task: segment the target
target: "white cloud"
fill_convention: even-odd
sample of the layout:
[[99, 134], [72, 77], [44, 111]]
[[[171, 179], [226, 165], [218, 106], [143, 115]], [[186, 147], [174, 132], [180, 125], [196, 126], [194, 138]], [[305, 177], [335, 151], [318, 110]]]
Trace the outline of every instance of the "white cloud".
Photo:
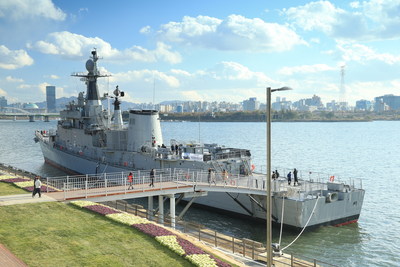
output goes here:
[[151, 32], [151, 27], [150, 26], [146, 26], [142, 28], [141, 28], [139, 32], [143, 34], [147, 34]]
[[284, 9], [283, 12], [292, 23], [292, 25], [307, 31], [320, 31], [335, 38], [355, 40], [374, 40], [400, 38], [400, 33], [398, 29], [400, 26], [400, 0], [385, 1], [379, 0], [371, 0], [360, 2], [351, 2], [349, 5], [352, 11], [348, 11], [337, 7], [329, 1], [321, 1], [311, 2], [301, 6]]
[[311, 73], [316, 73], [326, 71], [330, 71], [334, 70], [337, 71], [337, 67], [332, 67], [325, 64], [316, 64], [312, 65], [306, 65], [290, 67], [284, 67], [280, 69], [277, 73], [283, 75], [292, 75], [296, 73], [302, 73], [300, 74]]
[[7, 69], [15, 69], [20, 68], [26, 66], [32, 65], [34, 61], [27, 53], [25, 50], [9, 50], [6, 46], [2, 45], [0, 45], [0, 68]]
[[143, 70], [135, 71], [137, 70], [120, 73], [113, 74], [113, 75], [110, 79], [111, 82], [117, 83], [122, 82], [122, 83], [139, 82], [144, 82], [148, 84], [153, 84], [154, 82], [158, 84], [158, 86], [161, 81], [161, 86], [176, 87], [180, 86], [179, 80], [175, 77], [159, 71], [155, 70], [149, 70], [145, 69], [147, 70]]
[[44, 96], [46, 93], [46, 86], [50, 86], [52, 85], [46, 82], [45, 82], [43, 83], [42, 83], [37, 86], [40, 90]]
[[338, 42], [337, 48], [340, 54], [342, 59], [346, 62], [351, 61], [355, 61], [363, 63], [366, 61], [374, 61], [372, 60], [381, 61], [389, 65], [395, 64], [400, 62], [400, 55], [394, 55], [387, 53], [377, 53], [371, 48], [367, 46], [359, 44], [352, 43]]
[[62, 21], [66, 19], [66, 14], [62, 10], [58, 8], [53, 4], [51, 0], [2, 0], [0, 3], [0, 18], [7, 18], [15, 21], [28, 19], [40, 17], [44, 18], [58, 21]]
[[183, 97], [184, 99], [194, 101], [202, 101], [207, 98], [206, 94], [201, 94], [197, 91], [190, 90], [188, 91], [181, 91], [180, 93]]
[[171, 69], [170, 72], [175, 75], [180, 76], [190, 77], [191, 75], [190, 73], [184, 70], [176, 69]]
[[6, 79], [7, 82], [15, 83], [19, 83], [24, 82], [24, 80], [19, 78], [15, 78], [11, 76], [7, 76]]
[[[293, 46], [306, 43], [296, 33], [286, 26], [281, 25], [274, 23], [268, 23], [258, 18], [251, 19], [238, 15], [230, 15], [224, 20], [206, 16], [191, 17], [187, 16], [183, 17], [182, 22], [170, 22], [161, 26], [160, 30], [157, 31], [157, 36], [162, 40], [179, 43], [187, 45], [223, 50], [238, 51], [236, 50], [259, 52], [277, 52], [290, 50]], [[149, 32], [149, 28], [147, 25], [145, 32]]]
[[0, 89], [0, 95], [3, 96], [7, 96], [7, 92], [1, 88]]
[[348, 97], [348, 100], [356, 101], [362, 99], [367, 99], [371, 100], [375, 97], [382, 95], [389, 94], [395, 94], [397, 95], [400, 91], [399, 83], [400, 84], [399, 79], [394, 81], [384, 82], [380, 81], [372, 82], [356, 82], [349, 84], [346, 88], [346, 93]]
[[108, 61], [116, 61], [121, 62], [135, 60], [135, 61], [150, 62], [164, 61], [174, 64], [181, 62], [181, 55], [177, 52], [171, 51], [171, 47], [161, 42], [157, 43], [156, 50], [149, 50], [139, 46], [133, 46], [127, 49], [120, 51], [112, 47], [111, 44], [98, 37], [89, 37], [65, 31], [61, 32], [54, 32], [48, 35], [47, 39], [39, 41], [34, 44], [28, 44], [28, 47], [33, 48], [43, 53], [48, 54], [61, 55], [68, 58], [80, 58], [85, 55], [86, 55], [95, 47], [97, 50], [99, 55]]
[[59, 79], [59, 76], [55, 75], [50, 75], [50, 78], [53, 79]]

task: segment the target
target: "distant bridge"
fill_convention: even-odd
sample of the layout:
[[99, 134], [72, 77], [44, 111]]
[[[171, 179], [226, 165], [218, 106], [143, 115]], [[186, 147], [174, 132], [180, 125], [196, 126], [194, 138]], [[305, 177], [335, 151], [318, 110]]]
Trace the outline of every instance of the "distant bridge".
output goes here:
[[[12, 117], [16, 118], [17, 117], [28, 117], [30, 121], [35, 121], [36, 116], [37, 117], [43, 117], [45, 121], [48, 121], [49, 117], [54, 117], [59, 116], [59, 113], [37, 112], [39, 113], [34, 112], [30, 112], [26, 110], [20, 108], [12, 107], [2, 107], [0, 110], [0, 116]], [[11, 112], [7, 112], [8, 110], [13, 111]]]

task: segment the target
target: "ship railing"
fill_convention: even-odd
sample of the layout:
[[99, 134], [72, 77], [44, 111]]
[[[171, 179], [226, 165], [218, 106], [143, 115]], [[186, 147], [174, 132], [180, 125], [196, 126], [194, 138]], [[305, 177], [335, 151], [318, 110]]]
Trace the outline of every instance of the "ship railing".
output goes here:
[[[345, 178], [341, 176], [322, 172], [306, 171], [297, 169], [299, 182], [304, 181], [312, 183], [316, 183], [325, 184], [328, 182], [340, 183], [344, 183], [345, 185], [349, 185], [351, 189], [363, 189], [362, 182], [362, 178]], [[293, 168], [277, 167], [272, 167], [271, 169], [273, 172], [277, 170], [279, 174], [279, 178], [287, 179], [287, 173], [292, 172], [291, 180], [294, 181], [293, 172]], [[256, 166], [255, 171], [257, 173], [266, 174], [266, 167], [263, 165], [259, 166]]]
[[[145, 191], [151, 189], [155, 189], [162, 190], [168, 188], [177, 188], [187, 186], [202, 186], [244, 189], [259, 191], [261, 195], [265, 194], [266, 184], [265, 175], [259, 174], [254, 174], [249, 176], [238, 174], [218, 174], [202, 170], [182, 169], [177, 168], [169, 169], [154, 169], [154, 175], [151, 175], [151, 170], [143, 170], [118, 172], [114, 173], [93, 174], [47, 178], [47, 185], [63, 190], [66, 198], [71, 196], [82, 197], [88, 197], [92, 195], [119, 193], [127, 193], [132, 186], [134, 190]], [[285, 178], [279, 178], [272, 181], [272, 190], [274, 194], [279, 193], [283, 193], [288, 197], [301, 199], [310, 198], [315, 198], [318, 194], [322, 196], [322, 191], [326, 190], [327, 186], [326, 182], [319, 181], [308, 182], [299, 180], [299, 186], [288, 186]], [[128, 178], [130, 173], [132, 174], [132, 185]]]

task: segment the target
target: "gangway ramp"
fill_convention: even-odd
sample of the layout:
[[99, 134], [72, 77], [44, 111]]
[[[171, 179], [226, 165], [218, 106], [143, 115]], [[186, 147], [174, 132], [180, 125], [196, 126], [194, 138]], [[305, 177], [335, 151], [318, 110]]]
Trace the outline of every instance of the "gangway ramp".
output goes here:
[[[99, 202], [164, 195], [179, 194], [187, 194], [195, 192], [221, 192], [266, 195], [265, 189], [256, 187], [261, 182], [256, 181], [255, 176], [244, 176], [238, 175], [229, 177], [227, 181], [221, 180], [211, 181], [207, 172], [199, 170], [174, 169], [155, 170], [154, 179], [154, 186], [150, 186], [151, 182], [150, 170], [126, 172], [96, 174], [56, 177], [48, 177], [45, 182], [49, 187], [48, 195], [60, 200], [69, 201], [89, 198], [93, 201]], [[129, 173], [133, 175], [133, 180], [132, 184], [129, 183], [128, 178]], [[49, 192], [54, 189], [60, 190], [57, 192]]]

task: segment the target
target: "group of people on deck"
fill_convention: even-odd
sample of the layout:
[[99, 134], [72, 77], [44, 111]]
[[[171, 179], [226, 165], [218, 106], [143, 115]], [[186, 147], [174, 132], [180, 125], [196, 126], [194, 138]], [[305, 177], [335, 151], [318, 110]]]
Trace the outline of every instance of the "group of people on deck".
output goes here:
[[[299, 185], [298, 180], [297, 172], [298, 174], [298, 172], [296, 168], [294, 168], [293, 173], [294, 182], [293, 184], [294, 186]], [[291, 185], [292, 177], [292, 172], [289, 172], [287, 175], [288, 185]]]
[[[294, 186], [299, 185], [298, 180], [298, 172], [296, 168], [294, 168], [293, 172], [293, 174], [291, 170], [287, 175], [288, 186], [289, 185], [291, 185], [292, 179], [292, 173], [293, 175], [294, 182], [293, 184]], [[278, 170], [274, 170], [272, 174], [272, 179], [274, 180], [279, 178], [280, 176]]]

